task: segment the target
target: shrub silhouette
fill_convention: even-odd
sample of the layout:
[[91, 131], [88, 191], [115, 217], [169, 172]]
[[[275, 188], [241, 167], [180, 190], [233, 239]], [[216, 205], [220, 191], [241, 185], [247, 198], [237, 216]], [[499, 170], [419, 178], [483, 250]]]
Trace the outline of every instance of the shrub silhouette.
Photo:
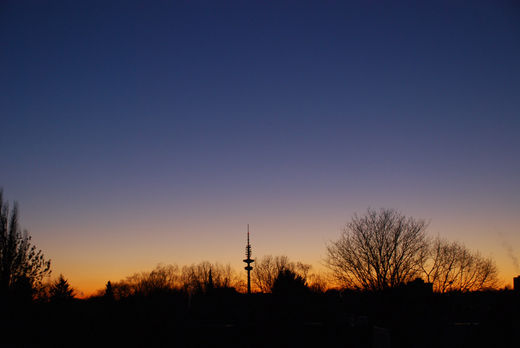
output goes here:
[[306, 284], [306, 280], [300, 275], [289, 269], [284, 269], [279, 272], [278, 275], [274, 281], [271, 291], [272, 291], [273, 295], [280, 295], [284, 296], [293, 295], [301, 295], [307, 293], [309, 289]]

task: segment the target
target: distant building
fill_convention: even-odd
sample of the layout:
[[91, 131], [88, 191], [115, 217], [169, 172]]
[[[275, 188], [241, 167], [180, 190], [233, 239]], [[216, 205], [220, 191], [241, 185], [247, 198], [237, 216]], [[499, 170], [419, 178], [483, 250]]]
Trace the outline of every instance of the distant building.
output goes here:
[[515, 291], [520, 293], [520, 275], [516, 277], [513, 280], [514, 289]]
[[425, 282], [423, 279], [419, 278], [414, 279], [416, 280], [411, 281], [406, 284], [406, 288], [410, 294], [419, 295], [428, 295], [433, 293], [433, 283]]

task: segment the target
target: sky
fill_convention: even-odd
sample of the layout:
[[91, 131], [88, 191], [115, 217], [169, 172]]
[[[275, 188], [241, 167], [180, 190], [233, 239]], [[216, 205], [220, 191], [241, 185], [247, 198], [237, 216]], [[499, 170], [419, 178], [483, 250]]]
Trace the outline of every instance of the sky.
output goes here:
[[28, 229], [35, 243], [52, 262], [53, 276], [62, 273], [79, 292], [89, 293], [138, 271], [150, 270], [160, 263], [190, 264], [206, 260], [223, 263], [242, 271], [246, 226], [250, 223], [253, 257], [282, 254], [322, 270], [327, 244], [339, 237], [340, 231], [355, 213], [361, 214], [369, 208], [393, 208], [408, 216], [429, 220], [428, 234], [456, 241], [495, 259], [505, 285], [520, 273], [520, 135], [520, 7], [513, 1], [360, 2], [312, 1], [3, 1], [0, 5], [0, 144], [2, 159], [0, 182], [6, 200], [19, 202], [22, 227]]

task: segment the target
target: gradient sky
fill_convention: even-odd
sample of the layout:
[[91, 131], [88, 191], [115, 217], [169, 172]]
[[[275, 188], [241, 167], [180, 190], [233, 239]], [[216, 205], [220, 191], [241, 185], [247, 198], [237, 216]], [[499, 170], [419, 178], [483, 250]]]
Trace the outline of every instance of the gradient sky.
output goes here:
[[90, 292], [137, 271], [152, 269], [158, 262], [185, 264], [207, 260], [230, 264], [241, 271], [247, 222], [251, 227], [254, 256], [284, 254], [320, 268], [327, 242], [337, 238], [343, 225], [357, 212], [362, 214], [368, 208], [393, 207], [405, 214], [430, 221], [429, 233], [461, 242], [495, 259], [506, 284], [520, 271], [513, 259], [520, 258], [520, 7], [513, 1], [382, 2], [288, 1], [155, 1], [3, 1], [0, 5], [0, 145], [2, 156], [0, 183], [6, 199], [19, 201], [22, 227], [29, 229], [35, 243], [52, 261], [54, 277], [62, 272], [79, 291]]

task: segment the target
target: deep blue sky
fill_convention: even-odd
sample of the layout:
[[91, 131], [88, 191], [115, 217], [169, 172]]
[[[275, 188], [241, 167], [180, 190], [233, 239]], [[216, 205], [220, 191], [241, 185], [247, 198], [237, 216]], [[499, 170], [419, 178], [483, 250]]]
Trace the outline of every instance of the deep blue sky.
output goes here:
[[[149, 267], [158, 262], [192, 262], [206, 258], [228, 262], [240, 261], [246, 222], [256, 228], [258, 254], [283, 253], [315, 264], [324, 253], [324, 242], [337, 236], [340, 228], [355, 212], [363, 212], [368, 206], [397, 208], [406, 214], [431, 219], [433, 232], [463, 241], [497, 258], [508, 272], [514, 272], [506, 259], [500, 260], [497, 233], [519, 251], [520, 179], [520, 8], [511, 1], [429, 3], [362, 1], [346, 5], [333, 1], [257, 2], [247, 1], [225, 2], [81, 2], [4, 1], [0, 6], [0, 102], [2, 163], [0, 181], [7, 199], [20, 201], [23, 222], [56, 265], [74, 279], [75, 270], [99, 267], [86, 253], [81, 259], [81, 248], [105, 255], [104, 262], [128, 265], [127, 254], [151, 255], [131, 266]], [[123, 267], [115, 267], [106, 277], [119, 277]]]

